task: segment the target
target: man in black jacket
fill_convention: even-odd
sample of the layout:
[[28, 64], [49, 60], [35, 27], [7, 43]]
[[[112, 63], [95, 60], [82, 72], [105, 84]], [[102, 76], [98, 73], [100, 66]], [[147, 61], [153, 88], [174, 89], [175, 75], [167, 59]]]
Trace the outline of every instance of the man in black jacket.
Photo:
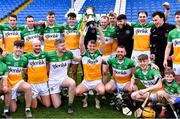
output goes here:
[[117, 37], [118, 41], [118, 46], [122, 45], [126, 47], [125, 48], [127, 52], [126, 57], [131, 58], [132, 51], [133, 47], [133, 33], [134, 35], [133, 27], [131, 27], [131, 26], [127, 24], [127, 20], [126, 15], [122, 14], [118, 16], [117, 19], [117, 24], [118, 30], [117, 34], [118, 33]]
[[[161, 73], [163, 73], [164, 69], [163, 65], [165, 49], [167, 44], [167, 38], [169, 31], [170, 31], [175, 28], [175, 25], [170, 24], [166, 23], [165, 22], [165, 16], [163, 12], [157, 11], [152, 14], [152, 18], [154, 23], [154, 25], [151, 29], [150, 41], [151, 51], [151, 57], [155, 62], [155, 63], [160, 69]], [[169, 59], [171, 59], [170, 57]]]

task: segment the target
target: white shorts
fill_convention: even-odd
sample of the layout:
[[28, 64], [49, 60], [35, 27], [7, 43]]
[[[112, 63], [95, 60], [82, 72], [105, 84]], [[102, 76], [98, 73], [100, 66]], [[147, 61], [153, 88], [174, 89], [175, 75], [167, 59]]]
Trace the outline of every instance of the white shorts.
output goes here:
[[119, 89], [122, 91], [124, 90], [124, 88], [128, 82], [124, 83], [117, 83]]
[[17, 100], [17, 96], [21, 93], [17, 93], [17, 91], [21, 83], [26, 82], [24, 80], [20, 80], [11, 90], [12, 95], [11, 99], [13, 99]]
[[180, 75], [180, 64], [174, 64], [173, 62], [173, 69], [175, 73], [175, 75]]
[[54, 94], [62, 92], [60, 91], [61, 87], [61, 86], [64, 80], [68, 78], [69, 77], [65, 77], [63, 78], [62, 78], [58, 80], [49, 80], [49, 82], [48, 82], [50, 94]]
[[93, 90], [98, 84], [102, 83], [102, 80], [97, 80], [93, 81], [83, 80], [82, 83], [83, 84], [87, 87], [88, 90]]
[[138, 56], [142, 54], [144, 54], [148, 55], [148, 58], [150, 58], [150, 50], [146, 51], [142, 51], [134, 50], [132, 52], [131, 60], [132, 59], [137, 62], [138, 60]]
[[[73, 50], [70, 50], [73, 54], [74, 57], [80, 56], [81, 55], [80, 50], [81, 49], [77, 49]], [[79, 64], [79, 62], [73, 61], [70, 62], [73, 64]]]
[[150, 94], [150, 98], [154, 103], [154, 101], [158, 101], [158, 97], [156, 92]]
[[111, 55], [105, 55], [107, 56], [102, 56], [103, 61], [108, 61], [111, 57]]
[[49, 90], [47, 82], [43, 82], [45, 83], [33, 84], [31, 84], [31, 87], [33, 95], [32, 98], [34, 99], [38, 96], [45, 96], [49, 95]]

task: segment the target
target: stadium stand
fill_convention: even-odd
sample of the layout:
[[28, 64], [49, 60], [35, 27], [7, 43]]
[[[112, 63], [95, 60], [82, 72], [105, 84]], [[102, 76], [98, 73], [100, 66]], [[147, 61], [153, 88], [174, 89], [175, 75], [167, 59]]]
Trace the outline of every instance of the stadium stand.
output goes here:
[[24, 24], [25, 22], [25, 18], [27, 15], [31, 15], [34, 16], [35, 20], [35, 21], [42, 20], [46, 20], [46, 18], [47, 12], [51, 10], [55, 12], [57, 17], [56, 18], [57, 23], [62, 23], [64, 22], [66, 18], [64, 17], [67, 12], [69, 9], [71, 5], [71, 1], [69, 0], [52, 0], [54, 1], [46, 0], [33, 0], [33, 2], [29, 5], [17, 15], [18, 17], [18, 24]]
[[12, 12], [19, 7], [24, 3], [29, 0], [15, 0], [17, 1], [13, 0], [0, 0], [0, 20], [1, 20], [5, 17], [10, 13]]
[[[126, 14], [128, 18], [129, 21], [137, 21], [137, 15], [138, 11], [142, 10], [146, 10], [147, 11], [149, 15], [148, 20], [151, 20], [151, 15], [154, 11], [158, 10], [163, 11], [162, 5], [165, 1], [163, 0], [152, 0], [154, 1], [150, 0], [126, 0]], [[170, 3], [171, 11], [169, 17], [167, 21], [169, 23], [174, 23], [172, 24], [176, 23], [174, 21], [174, 15], [175, 11], [179, 10], [180, 8], [180, 4], [178, 0], [166, 0], [166, 2], [169, 2]]]

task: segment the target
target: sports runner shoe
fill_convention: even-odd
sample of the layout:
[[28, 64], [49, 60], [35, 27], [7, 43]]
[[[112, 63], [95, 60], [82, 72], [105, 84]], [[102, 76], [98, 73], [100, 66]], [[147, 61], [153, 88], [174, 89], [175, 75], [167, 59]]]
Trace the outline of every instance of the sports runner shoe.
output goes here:
[[72, 107], [68, 107], [68, 114], [72, 114], [74, 111]]
[[88, 97], [86, 94], [85, 97], [82, 101], [83, 102], [83, 106], [84, 108], [88, 107], [87, 99]]
[[32, 118], [32, 115], [31, 110], [26, 110], [25, 112], [26, 118]]
[[96, 109], [100, 109], [100, 100], [96, 98], [95, 99], [95, 105]]

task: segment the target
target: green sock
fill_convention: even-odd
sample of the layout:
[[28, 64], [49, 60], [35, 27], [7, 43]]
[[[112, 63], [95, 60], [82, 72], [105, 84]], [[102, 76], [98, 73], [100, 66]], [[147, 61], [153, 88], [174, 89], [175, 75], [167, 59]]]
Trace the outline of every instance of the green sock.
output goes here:
[[68, 107], [72, 108], [73, 102], [69, 102], [68, 105]]
[[9, 106], [4, 106], [4, 113], [9, 112]]

